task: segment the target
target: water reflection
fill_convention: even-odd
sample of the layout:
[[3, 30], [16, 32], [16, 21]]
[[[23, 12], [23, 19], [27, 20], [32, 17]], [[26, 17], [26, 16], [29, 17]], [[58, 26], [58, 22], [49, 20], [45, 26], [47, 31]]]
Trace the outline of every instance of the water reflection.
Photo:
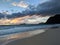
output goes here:
[[[43, 30], [38, 29], [38, 30], [26, 32], [13, 34], [2, 36], [0, 38], [0, 45], [3, 44], [5, 45], [6, 44], [17, 39], [20, 39], [29, 37], [42, 33], [46, 31], [42, 29]], [[2, 42], [2, 43], [1, 44], [1, 42]]]

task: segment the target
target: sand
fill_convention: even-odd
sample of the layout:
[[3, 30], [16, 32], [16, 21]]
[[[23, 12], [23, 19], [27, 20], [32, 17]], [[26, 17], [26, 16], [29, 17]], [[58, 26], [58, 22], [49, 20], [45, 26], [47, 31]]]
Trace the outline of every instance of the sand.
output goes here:
[[22, 39], [18, 39], [7, 44], [8, 45], [60, 45], [60, 28], [55, 28], [57, 29], [49, 29], [44, 32], [31, 37]]
[[21, 39], [31, 37], [35, 35], [41, 34], [41, 33], [45, 32], [45, 29], [36, 29], [38, 30], [29, 31], [16, 33], [5, 35], [0, 36], [0, 45], [6, 45], [6, 44], [16, 40], [19, 39]]

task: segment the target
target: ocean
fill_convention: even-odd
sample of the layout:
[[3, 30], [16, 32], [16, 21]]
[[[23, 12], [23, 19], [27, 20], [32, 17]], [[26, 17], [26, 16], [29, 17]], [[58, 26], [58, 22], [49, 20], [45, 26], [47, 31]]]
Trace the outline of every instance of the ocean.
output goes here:
[[24, 32], [31, 31], [39, 29], [43, 29], [54, 28], [60, 27], [60, 24], [48, 24], [50, 25], [46, 24], [47, 25], [37, 25], [31, 26], [33, 25], [28, 26], [22, 25], [24, 26], [20, 25], [9, 25], [11, 26], [7, 25], [0, 26], [0, 36], [7, 35], [11, 34]]
[[60, 24], [43, 24], [39, 25], [1, 25], [0, 28], [0, 45], [4, 45], [8, 44], [8, 43], [18, 39], [22, 39], [34, 36], [35, 35], [42, 34], [40, 33], [46, 32], [46, 29], [53, 29], [58, 28], [56, 29], [60, 28]]

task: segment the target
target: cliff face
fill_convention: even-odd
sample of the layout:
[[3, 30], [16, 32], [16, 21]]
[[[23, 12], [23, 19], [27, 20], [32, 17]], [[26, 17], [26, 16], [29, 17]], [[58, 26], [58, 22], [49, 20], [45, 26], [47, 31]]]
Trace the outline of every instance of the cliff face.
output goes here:
[[55, 16], [51, 17], [47, 20], [46, 24], [60, 24], [60, 14], [56, 14]]

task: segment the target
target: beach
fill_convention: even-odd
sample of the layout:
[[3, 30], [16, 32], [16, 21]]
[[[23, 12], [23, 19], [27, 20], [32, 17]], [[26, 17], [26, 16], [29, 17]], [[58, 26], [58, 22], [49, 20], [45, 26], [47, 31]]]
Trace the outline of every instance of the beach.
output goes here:
[[[60, 45], [60, 28], [54, 28], [56, 29], [51, 28], [53, 29], [46, 29], [45, 32], [39, 33], [36, 35], [28, 37], [30, 36], [27, 37], [29, 38], [22, 38], [24, 39], [19, 38], [15, 40], [5, 44], [8, 45]], [[28, 33], [27, 32], [27, 34], [28, 34]], [[23, 33], [23, 35], [24, 35], [24, 34]]]
[[0, 45], [5, 45], [10, 42], [14, 41], [18, 39], [22, 39], [34, 36], [35, 35], [45, 32], [45, 30], [43, 29], [36, 29], [38, 30], [33, 31], [35, 30], [31, 31], [23, 32], [11, 34], [2, 36], [0, 36]]

